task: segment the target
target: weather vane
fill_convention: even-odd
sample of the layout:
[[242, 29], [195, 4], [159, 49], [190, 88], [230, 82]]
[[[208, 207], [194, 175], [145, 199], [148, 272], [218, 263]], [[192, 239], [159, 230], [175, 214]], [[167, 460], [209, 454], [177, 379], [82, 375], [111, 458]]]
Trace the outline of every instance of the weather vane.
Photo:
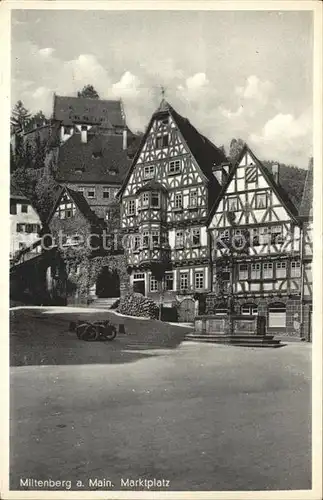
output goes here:
[[165, 97], [166, 90], [164, 86], [161, 85], [161, 94], [163, 100]]

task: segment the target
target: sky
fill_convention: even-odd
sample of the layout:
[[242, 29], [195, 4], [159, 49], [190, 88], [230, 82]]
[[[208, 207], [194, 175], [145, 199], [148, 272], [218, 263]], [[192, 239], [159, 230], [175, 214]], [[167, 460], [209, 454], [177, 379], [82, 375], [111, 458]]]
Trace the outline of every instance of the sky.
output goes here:
[[144, 130], [161, 99], [161, 86], [165, 87], [166, 99], [182, 115], [187, 117], [196, 128], [218, 146], [224, 145], [227, 150], [232, 138], [242, 138], [260, 159], [279, 161], [305, 168], [312, 153], [313, 36], [312, 13], [303, 11], [134, 11], [14, 10], [12, 14], [12, 60], [11, 64], [12, 106], [19, 98], [32, 113], [41, 110], [50, 117], [52, 110], [54, 92], [59, 95], [75, 95], [85, 84], [92, 84], [103, 99], [122, 98], [129, 127], [134, 131]]

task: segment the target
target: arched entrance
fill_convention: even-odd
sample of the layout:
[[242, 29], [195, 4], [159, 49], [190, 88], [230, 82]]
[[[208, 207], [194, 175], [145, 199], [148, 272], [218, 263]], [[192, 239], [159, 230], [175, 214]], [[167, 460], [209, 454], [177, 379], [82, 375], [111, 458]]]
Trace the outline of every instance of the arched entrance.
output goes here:
[[178, 312], [178, 318], [180, 322], [189, 323], [194, 322], [195, 314], [195, 302], [194, 300], [190, 298], [185, 298], [180, 304]]
[[96, 284], [96, 296], [99, 298], [103, 298], [120, 297], [120, 281], [118, 272], [116, 270], [112, 270], [107, 266], [103, 267], [97, 279]]

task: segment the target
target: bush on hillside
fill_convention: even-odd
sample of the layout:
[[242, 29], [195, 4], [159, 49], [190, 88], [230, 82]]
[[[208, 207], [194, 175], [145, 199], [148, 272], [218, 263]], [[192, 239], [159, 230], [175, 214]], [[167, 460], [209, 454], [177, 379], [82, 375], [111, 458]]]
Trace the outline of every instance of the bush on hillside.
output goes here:
[[153, 319], [158, 319], [158, 307], [155, 302], [139, 293], [129, 293], [120, 299], [120, 303], [117, 310], [121, 313], [126, 315], [138, 317], [145, 317]]

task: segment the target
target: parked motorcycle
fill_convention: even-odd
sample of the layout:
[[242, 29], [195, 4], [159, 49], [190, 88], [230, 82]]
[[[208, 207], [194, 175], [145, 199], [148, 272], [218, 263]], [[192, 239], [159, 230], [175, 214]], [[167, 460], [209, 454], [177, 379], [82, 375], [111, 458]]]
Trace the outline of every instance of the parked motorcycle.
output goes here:
[[78, 339], [86, 341], [109, 341], [114, 340], [117, 334], [117, 331], [115, 326], [107, 320], [100, 321], [96, 321], [92, 323], [87, 321], [82, 321], [78, 320], [80, 321], [70, 323], [70, 331], [75, 331]]

